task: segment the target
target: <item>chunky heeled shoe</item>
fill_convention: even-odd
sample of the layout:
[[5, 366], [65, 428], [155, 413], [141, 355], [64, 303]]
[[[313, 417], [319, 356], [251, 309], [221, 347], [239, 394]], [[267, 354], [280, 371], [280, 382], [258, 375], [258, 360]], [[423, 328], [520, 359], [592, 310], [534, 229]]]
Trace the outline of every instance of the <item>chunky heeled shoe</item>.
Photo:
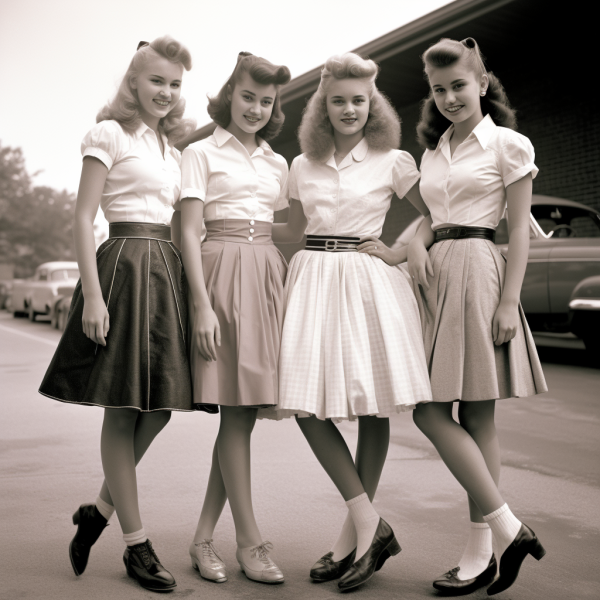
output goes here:
[[493, 580], [496, 574], [497, 568], [497, 564], [493, 554], [489, 564], [483, 572], [473, 578], [462, 580], [457, 577], [460, 567], [455, 567], [433, 582], [433, 587], [440, 592], [440, 595], [447, 596], [457, 596], [470, 594], [476, 590], [490, 584]]
[[[372, 577], [376, 570], [380, 569], [387, 558], [398, 554], [402, 550], [397, 541], [391, 528], [381, 517], [371, 545], [365, 554], [349, 568], [347, 572], [343, 575], [338, 584], [338, 588], [343, 591], [349, 590], [362, 584]], [[387, 555], [383, 553], [387, 551]]]
[[340, 578], [350, 567], [354, 562], [356, 551], [356, 547], [346, 557], [339, 561], [333, 561], [333, 552], [331, 551], [326, 554], [317, 561], [310, 570], [310, 578], [317, 582], [325, 582], [334, 580]]
[[72, 519], [74, 525], [77, 525], [77, 531], [69, 546], [69, 554], [71, 563], [74, 571], [77, 576], [81, 575], [85, 571], [88, 561], [92, 545], [96, 542], [105, 528], [108, 524], [106, 519], [100, 514], [94, 504], [82, 504], [73, 515]]
[[284, 583], [284, 577], [281, 571], [269, 556], [269, 552], [273, 549], [273, 545], [269, 541], [259, 544], [258, 546], [246, 548], [238, 548], [236, 552], [236, 557], [241, 568], [247, 578], [257, 582], [274, 584], [275, 583]]
[[177, 585], [172, 574], [163, 567], [152, 546], [150, 539], [144, 542], [126, 547], [123, 557], [124, 562], [128, 575], [137, 580], [142, 587], [151, 591], [160, 592], [165, 592], [174, 589]]
[[190, 545], [190, 555], [193, 568], [199, 572], [202, 578], [219, 583], [227, 581], [227, 576], [225, 564], [218, 555], [212, 543], [213, 539], [204, 539], [199, 543]]
[[504, 591], [510, 587], [516, 580], [522, 563], [529, 553], [538, 561], [547, 553], [537, 538], [534, 532], [525, 524], [521, 524], [518, 534], [499, 559], [498, 572], [498, 576], [487, 590], [488, 595], [494, 595]]

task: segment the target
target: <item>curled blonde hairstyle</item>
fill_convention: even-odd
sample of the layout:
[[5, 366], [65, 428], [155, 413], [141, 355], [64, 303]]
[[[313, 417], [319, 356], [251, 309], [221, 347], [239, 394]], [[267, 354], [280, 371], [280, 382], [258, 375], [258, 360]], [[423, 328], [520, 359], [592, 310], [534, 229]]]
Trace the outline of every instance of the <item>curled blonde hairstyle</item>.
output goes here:
[[298, 137], [302, 151], [310, 159], [323, 161], [329, 158], [334, 147], [334, 130], [328, 116], [326, 103], [328, 90], [333, 80], [352, 79], [366, 80], [370, 83], [369, 98], [370, 102], [369, 113], [364, 132], [370, 148], [376, 150], [386, 150], [400, 147], [401, 131], [400, 119], [390, 102], [376, 87], [375, 81], [379, 71], [378, 65], [370, 59], [365, 59], [354, 53], [346, 53], [342, 55], [336, 55], [329, 58], [322, 69], [319, 87], [310, 99], [303, 113], [302, 121], [298, 131]]
[[[186, 47], [168, 35], [156, 39], [148, 45], [144, 46], [137, 50], [131, 61], [114, 98], [101, 109], [96, 118], [97, 123], [106, 120], [116, 120], [127, 133], [134, 133], [142, 122], [139, 110], [139, 101], [137, 92], [131, 85], [150, 58], [158, 56], [165, 58], [173, 63], [182, 64], [187, 72], [192, 68], [191, 56]], [[171, 146], [189, 134], [195, 127], [195, 121], [191, 119], [183, 119], [185, 108], [185, 101], [181, 96], [179, 100], [166, 116], [159, 121], [159, 125], [166, 136]]]

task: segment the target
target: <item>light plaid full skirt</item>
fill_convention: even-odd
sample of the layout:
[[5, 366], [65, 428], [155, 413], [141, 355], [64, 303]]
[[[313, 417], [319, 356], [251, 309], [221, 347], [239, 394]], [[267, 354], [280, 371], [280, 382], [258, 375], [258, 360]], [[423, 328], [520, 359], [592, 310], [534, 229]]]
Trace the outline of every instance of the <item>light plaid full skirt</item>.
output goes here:
[[259, 411], [259, 417], [278, 418], [314, 415], [321, 419], [353, 420], [362, 415], [385, 417], [414, 408], [417, 403], [431, 401], [432, 397], [429, 381], [417, 302], [405, 272], [399, 268], [390, 266], [378, 258], [355, 252], [326, 253], [303, 250], [297, 253], [290, 263], [284, 293], [285, 313], [279, 364], [279, 401], [276, 407]]

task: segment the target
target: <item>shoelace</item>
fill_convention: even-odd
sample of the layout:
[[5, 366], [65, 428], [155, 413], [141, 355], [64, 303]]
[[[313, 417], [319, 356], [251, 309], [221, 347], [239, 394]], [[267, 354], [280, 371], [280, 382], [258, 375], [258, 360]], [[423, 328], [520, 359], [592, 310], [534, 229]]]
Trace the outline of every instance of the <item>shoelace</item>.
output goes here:
[[251, 558], [258, 558], [264, 564], [268, 566], [276, 566], [268, 555], [269, 551], [273, 549], [273, 545], [270, 541], [266, 541], [252, 549], [251, 554]]
[[150, 555], [151, 550], [153, 554], [152, 547], [149, 543], [142, 543], [136, 546], [136, 550], [138, 555], [141, 559], [145, 567], [149, 568], [151, 564]]
[[221, 563], [212, 544], [213, 540], [212, 538], [210, 539], [205, 539], [200, 541], [196, 546], [200, 546], [202, 551], [203, 557], [207, 558], [212, 564], [216, 564], [220, 565]]

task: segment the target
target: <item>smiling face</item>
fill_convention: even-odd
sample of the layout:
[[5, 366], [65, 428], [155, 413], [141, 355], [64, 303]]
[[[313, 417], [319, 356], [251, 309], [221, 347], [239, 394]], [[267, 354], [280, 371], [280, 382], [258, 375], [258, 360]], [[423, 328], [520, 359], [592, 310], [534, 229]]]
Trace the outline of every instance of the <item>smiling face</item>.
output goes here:
[[140, 113], [144, 122], [151, 127], [156, 127], [160, 119], [164, 118], [178, 102], [181, 94], [181, 83], [183, 72], [183, 64], [173, 63], [159, 55], [153, 55], [147, 61], [138, 75], [131, 83], [131, 87], [137, 90]]
[[454, 124], [476, 125], [483, 117], [481, 106], [481, 93], [487, 91], [488, 81], [487, 75], [478, 76], [462, 59], [447, 67], [430, 69], [429, 80], [436, 106], [441, 113]]
[[247, 73], [243, 73], [240, 81], [236, 83], [233, 90], [228, 91], [228, 97], [230, 101], [231, 121], [227, 129], [237, 137], [259, 133], [260, 129], [266, 126], [271, 117], [277, 93], [277, 87], [273, 84], [259, 84]]
[[335, 80], [331, 83], [327, 92], [326, 102], [327, 112], [336, 135], [350, 136], [361, 133], [365, 126], [368, 118], [370, 105], [369, 94], [372, 85], [369, 80], [363, 79], [348, 78], [348, 79]]

